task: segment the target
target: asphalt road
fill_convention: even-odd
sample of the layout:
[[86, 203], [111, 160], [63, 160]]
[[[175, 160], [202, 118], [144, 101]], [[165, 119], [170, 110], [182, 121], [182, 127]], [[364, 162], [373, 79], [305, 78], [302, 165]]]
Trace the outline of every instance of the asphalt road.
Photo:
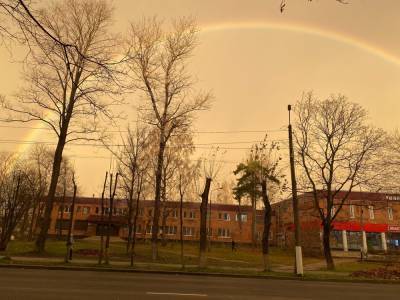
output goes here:
[[360, 299], [365, 300], [400, 299], [400, 285], [380, 284], [341, 283], [262, 279], [245, 279], [239, 278], [173, 275], [146, 274], [136, 273], [119, 273], [76, 271], [6, 269], [0, 268], [0, 299], [38, 299], [42, 300], [51, 299], [61, 300], [86, 299], [179, 299], [187, 299], [191, 300], [202, 299], [246, 299], [295, 300], [318, 299], [325, 300], [336, 299], [343, 300], [347, 299], [356, 300]]

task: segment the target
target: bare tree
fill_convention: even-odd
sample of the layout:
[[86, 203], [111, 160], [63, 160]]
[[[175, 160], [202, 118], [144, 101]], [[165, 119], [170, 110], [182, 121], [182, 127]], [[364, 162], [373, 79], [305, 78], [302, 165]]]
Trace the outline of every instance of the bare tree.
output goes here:
[[[162, 177], [162, 191], [161, 195], [162, 205], [162, 212], [161, 221], [162, 227], [161, 236], [162, 246], [166, 245], [166, 230], [167, 219], [173, 211], [177, 209], [177, 205], [166, 204], [168, 200], [171, 201], [177, 197], [176, 188], [179, 178], [175, 175], [179, 172], [178, 170], [182, 164], [190, 164], [190, 158], [195, 149], [193, 142], [193, 137], [191, 133], [186, 130], [184, 131], [176, 131], [174, 135], [171, 136], [169, 146], [166, 148], [163, 166]], [[155, 167], [157, 162], [155, 160]]]
[[11, 113], [7, 120], [20, 122], [39, 121], [48, 126], [57, 135], [57, 144], [54, 154], [52, 173], [41, 230], [36, 243], [37, 250], [43, 252], [50, 222], [50, 216], [53, 205], [60, 169], [64, 147], [68, 142], [82, 139], [95, 139], [99, 129], [100, 123], [114, 118], [110, 107], [118, 102], [111, 96], [115, 91], [115, 69], [112, 63], [117, 48], [115, 40], [108, 30], [111, 24], [112, 9], [107, 1], [102, 0], [68, 1], [64, 0], [56, 3], [40, 11], [39, 19], [58, 39], [71, 41], [76, 47], [68, 48], [55, 44], [41, 35], [34, 35], [29, 40], [31, 52], [26, 62], [27, 66], [25, 76], [27, 87], [20, 92], [16, 102], [11, 103], [3, 102], [3, 107]]
[[389, 193], [399, 193], [400, 189], [400, 179], [398, 171], [400, 164], [400, 131], [396, 129], [387, 135], [387, 140], [385, 141], [384, 154], [379, 159], [376, 164], [379, 168], [384, 170], [381, 175], [377, 180], [372, 183], [376, 189], [384, 190]]
[[212, 181], [216, 178], [221, 168], [221, 164], [220, 157], [224, 154], [219, 148], [215, 148], [210, 151], [202, 160], [203, 174], [205, 179], [203, 192], [200, 195], [201, 199], [200, 212], [200, 230], [199, 253], [199, 267], [204, 268], [207, 264], [207, 215], [209, 199], [209, 195]]
[[158, 133], [158, 141], [157, 166], [155, 174], [155, 200], [152, 233], [152, 258], [156, 261], [158, 254], [158, 242], [160, 206], [162, 187], [162, 174], [166, 147], [171, 135], [178, 129], [189, 127], [196, 111], [206, 109], [210, 98], [210, 93], [195, 93], [193, 89], [194, 82], [187, 70], [188, 60], [196, 45], [196, 36], [197, 28], [193, 20], [185, 18], [173, 21], [170, 30], [163, 30], [163, 24], [155, 18], [150, 19], [144, 19], [140, 22], [131, 24], [128, 44], [130, 49], [130, 61], [129, 65], [133, 86], [144, 95], [145, 104], [142, 108], [143, 116], [148, 123], [156, 126]]
[[29, 152], [27, 159], [30, 166], [29, 167], [35, 175], [30, 181], [30, 190], [32, 194], [33, 199], [31, 208], [29, 229], [27, 235], [28, 240], [32, 240], [34, 235], [37, 231], [38, 221], [43, 212], [44, 204], [43, 200], [47, 191], [51, 173], [52, 159], [52, 154], [50, 150], [46, 146], [40, 145], [35, 145]]
[[141, 196], [144, 188], [145, 178], [150, 165], [150, 161], [148, 158], [149, 142], [149, 132], [147, 128], [138, 124], [135, 130], [128, 127], [126, 136], [121, 137], [122, 141], [121, 145], [118, 149], [105, 145], [117, 160], [118, 164], [118, 172], [120, 175], [121, 180], [120, 189], [127, 201], [127, 214], [128, 234], [126, 250], [128, 254], [133, 252], [134, 244], [134, 239], [136, 236], [136, 225], [139, 209], [139, 199]]
[[194, 183], [195, 179], [199, 174], [199, 164], [192, 164], [188, 161], [183, 161], [179, 166], [176, 173], [177, 179], [177, 184], [179, 195], [179, 221], [180, 249], [181, 265], [183, 270], [185, 268], [184, 253], [183, 226], [183, 204], [184, 200], [187, 195], [190, 188]]
[[[287, 0], [281, 0], [280, 6], [280, 10], [282, 14], [286, 8], [287, 2]], [[347, 4], [350, 2], [343, 0], [333, 0], [341, 4]], [[312, 0], [307, 0], [310, 2], [312, 2]]]
[[349, 195], [355, 187], [365, 184], [376, 178], [377, 174], [374, 163], [379, 155], [384, 143], [384, 132], [367, 124], [367, 113], [360, 105], [348, 101], [344, 95], [332, 95], [324, 100], [318, 100], [310, 91], [296, 104], [295, 140], [297, 145], [298, 162], [307, 180], [305, 189], [311, 190], [314, 203], [322, 223], [324, 253], [328, 269], [334, 269], [334, 264], [331, 253], [330, 242], [330, 235], [332, 228], [332, 224]]
[[28, 175], [27, 170], [25, 165], [19, 161], [16, 155], [2, 153], [1, 157], [0, 174], [0, 251], [5, 251], [14, 231], [21, 220], [31, 206], [31, 196], [26, 178]]

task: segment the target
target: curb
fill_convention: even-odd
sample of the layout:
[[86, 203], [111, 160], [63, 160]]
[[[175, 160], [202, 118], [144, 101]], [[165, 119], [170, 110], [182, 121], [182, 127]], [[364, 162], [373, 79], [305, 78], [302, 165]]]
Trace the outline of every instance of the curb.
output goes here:
[[73, 266], [59, 266], [47, 265], [25, 264], [0, 264], [0, 268], [9, 269], [30, 269], [35, 270], [68, 271], [80, 271], [99, 272], [122, 273], [152, 274], [169, 275], [174, 275], [199, 276], [214, 277], [237, 278], [268, 280], [284, 280], [307, 281], [330, 282], [356, 283], [385, 284], [400, 284], [400, 281], [379, 279], [375, 280], [371, 279], [352, 279], [330, 278], [300, 277], [293, 276], [265, 275], [248, 275], [244, 274], [222, 273], [199, 272], [179, 271], [157, 270], [136, 269], [118, 268], [113, 267], [107, 268], [95, 267]]

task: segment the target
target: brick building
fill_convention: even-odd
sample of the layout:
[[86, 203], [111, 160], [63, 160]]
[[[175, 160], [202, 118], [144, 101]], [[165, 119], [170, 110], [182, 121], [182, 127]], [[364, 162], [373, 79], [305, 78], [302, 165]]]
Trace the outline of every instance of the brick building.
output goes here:
[[[251, 243], [251, 227], [253, 215], [251, 206], [242, 206], [223, 204], [211, 204], [209, 208], [208, 218], [207, 218], [210, 240], [218, 242], [230, 242], [233, 240], [239, 243]], [[84, 237], [100, 235], [102, 230], [107, 227], [109, 209], [106, 205], [103, 221], [101, 217], [101, 203], [99, 198], [90, 198], [80, 197], [76, 199], [74, 215], [73, 230], [74, 237]], [[183, 234], [185, 240], [198, 240], [200, 229], [200, 202], [184, 202], [183, 207]], [[64, 203], [57, 201], [53, 207], [51, 224], [49, 230], [49, 234], [54, 236], [59, 234], [61, 228], [62, 235], [66, 235], [68, 231], [71, 208], [71, 199], [67, 198]], [[127, 201], [118, 199], [114, 201], [113, 215], [111, 221], [111, 234], [123, 238], [127, 238], [128, 231], [127, 224]], [[180, 236], [179, 229], [179, 202], [167, 201], [164, 206], [167, 214], [164, 230], [165, 238], [171, 240], [178, 240]], [[146, 239], [151, 238], [151, 230], [154, 201], [140, 201], [139, 208], [139, 214], [137, 224], [137, 238], [142, 238]], [[263, 210], [257, 210], [256, 215], [256, 225], [257, 237], [261, 239], [261, 235], [263, 228]], [[162, 209], [159, 223], [161, 228], [163, 211]], [[61, 207], [63, 207], [63, 211], [61, 214]]]
[[[400, 195], [380, 193], [358, 192], [351, 192], [333, 223], [333, 230], [331, 236], [331, 243], [332, 249], [355, 250], [360, 250], [362, 245], [366, 246], [369, 251], [373, 250], [378, 251], [390, 249], [400, 249]], [[299, 212], [301, 227], [301, 232], [302, 246], [309, 251], [322, 249], [322, 229], [318, 211], [315, 206], [311, 193], [306, 193], [299, 196]], [[272, 243], [277, 246], [288, 247], [293, 245], [293, 228], [292, 199], [287, 199], [273, 205], [273, 212], [272, 229], [274, 233]], [[334, 214], [339, 205], [339, 199], [343, 196], [344, 192], [340, 192], [331, 213]], [[319, 194], [321, 195], [320, 206], [325, 207], [323, 197], [323, 190]]]

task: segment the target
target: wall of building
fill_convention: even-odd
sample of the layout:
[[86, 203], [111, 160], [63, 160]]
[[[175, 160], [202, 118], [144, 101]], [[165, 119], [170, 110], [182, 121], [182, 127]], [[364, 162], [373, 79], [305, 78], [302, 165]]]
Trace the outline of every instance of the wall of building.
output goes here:
[[[379, 251], [389, 249], [400, 249], [400, 196], [381, 193], [351, 192], [333, 222], [333, 229], [331, 237], [331, 245], [333, 249], [360, 250], [364, 231], [367, 245], [369, 250]], [[321, 237], [321, 222], [318, 211], [315, 205], [311, 194], [304, 194], [299, 196], [299, 211], [301, 227], [301, 235], [302, 245], [306, 251], [317, 251], [322, 248]], [[293, 221], [292, 200], [288, 199], [273, 205], [275, 218], [272, 225], [275, 236], [273, 244], [283, 247], [292, 247], [294, 243], [293, 238]], [[331, 213], [334, 214], [339, 208], [345, 193], [341, 191], [334, 200], [335, 206]], [[319, 206], [326, 212], [326, 203], [322, 191], [319, 195]], [[347, 243], [343, 240], [347, 238]]]
[[[243, 220], [239, 222], [239, 205], [212, 204], [207, 220], [207, 226], [211, 228], [210, 240], [217, 242], [230, 242], [233, 240], [239, 243], [251, 243], [252, 239], [251, 228], [253, 214], [250, 206], [241, 206], [240, 210]], [[108, 206], [106, 205], [106, 212], [101, 222], [101, 206], [100, 199], [94, 198], [77, 198], [75, 206], [73, 233], [75, 237], [82, 236], [81, 237], [98, 235], [101, 225], [106, 226], [108, 218]], [[190, 241], [197, 241], [199, 238], [200, 218], [200, 203], [192, 202], [185, 202], [183, 206], [183, 227], [184, 239]], [[54, 206], [52, 213], [52, 219], [49, 234], [58, 236], [60, 223], [63, 224], [61, 234], [66, 235], [68, 231], [69, 220], [71, 215], [70, 210], [70, 199], [66, 199], [64, 203], [57, 201]], [[180, 236], [179, 203], [170, 201], [165, 204], [166, 218], [165, 238], [171, 240], [178, 240]], [[154, 201], [141, 201], [139, 205], [139, 214], [137, 222], [137, 238], [150, 238]], [[128, 234], [127, 221], [127, 206], [126, 201], [118, 200], [115, 204], [111, 223], [116, 230], [114, 234], [126, 239]], [[258, 210], [256, 219], [257, 225], [257, 235], [261, 240], [261, 235], [263, 228], [263, 211]], [[61, 222], [61, 207], [64, 207], [62, 215], [63, 222]], [[160, 227], [162, 224], [162, 218], [163, 212], [161, 212], [160, 223]]]

